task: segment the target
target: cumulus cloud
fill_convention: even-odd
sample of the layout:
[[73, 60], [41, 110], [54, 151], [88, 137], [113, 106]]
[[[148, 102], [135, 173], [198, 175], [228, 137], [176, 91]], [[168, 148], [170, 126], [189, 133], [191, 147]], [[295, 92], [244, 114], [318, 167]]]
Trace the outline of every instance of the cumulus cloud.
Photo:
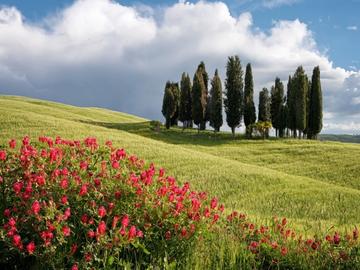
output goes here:
[[125, 6], [110, 0], [79, 0], [67, 8], [37, 24], [29, 24], [15, 7], [0, 8], [0, 93], [17, 94], [50, 99], [77, 105], [106, 107], [151, 118], [161, 118], [160, 108], [165, 80], [178, 81], [182, 71], [187, 71], [192, 75], [199, 61], [204, 60], [211, 75], [217, 67], [224, 80], [227, 56], [238, 54], [244, 66], [248, 62], [252, 62], [256, 93], [264, 86], [270, 87], [276, 75], [286, 81], [289, 74], [294, 72], [298, 65], [303, 65], [309, 74], [314, 66], [319, 65], [321, 69], [326, 113], [333, 118], [325, 120], [329, 123], [357, 114], [360, 105], [356, 102], [359, 95], [354, 89], [360, 89], [360, 73], [334, 66], [328, 57], [319, 51], [311, 31], [306, 24], [299, 20], [289, 21], [276, 21], [269, 32], [264, 32], [255, 27], [250, 13], [243, 13], [238, 17], [232, 16], [226, 4], [219, 2], [199, 2], [192, 4], [183, 1], [163, 9], [161, 13], [153, 12], [150, 7], [138, 6], [133, 7]]

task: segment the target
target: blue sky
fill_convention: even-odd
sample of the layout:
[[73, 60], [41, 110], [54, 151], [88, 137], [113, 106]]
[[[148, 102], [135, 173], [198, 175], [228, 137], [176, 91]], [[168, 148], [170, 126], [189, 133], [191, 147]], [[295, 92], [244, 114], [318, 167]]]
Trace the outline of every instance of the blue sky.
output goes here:
[[[236, 16], [245, 11], [251, 12], [254, 20], [254, 26], [264, 30], [270, 29], [274, 20], [293, 20], [297, 18], [306, 23], [314, 34], [319, 49], [330, 56], [331, 60], [337, 65], [346, 68], [355, 69], [360, 69], [360, 52], [359, 48], [360, 40], [360, 0], [278, 0], [279, 4], [268, 7], [260, 0], [225, 0], [232, 14]], [[35, 22], [70, 5], [75, 1], [69, 0], [33, 0], [29, 1], [19, 0], [0, 0], [1, 5], [16, 6], [28, 20]], [[143, 4], [158, 8], [171, 5], [179, 1], [159, 0], [145, 0], [137, 1], [126, 0], [117, 2], [127, 5], [139, 5]]]
[[239, 55], [243, 65], [250, 62], [253, 68], [256, 104], [260, 89], [273, 85], [275, 77], [280, 77], [286, 86], [288, 76], [301, 64], [310, 77], [314, 66], [320, 65], [324, 100], [324, 133], [336, 133], [360, 134], [360, 20], [358, 14], [360, 10], [360, 0], [252, 0], [194, 1], [188, 2], [149, 0], [136, 1], [90, 0], [0, 0], [0, 94], [20, 95], [52, 100], [80, 106], [98, 106], [126, 112], [152, 119], [162, 120], [161, 105], [164, 86], [167, 80], [179, 81], [182, 72], [187, 72], [192, 76], [199, 62], [204, 61], [210, 77], [216, 68], [224, 82], [226, 60], [229, 55]]

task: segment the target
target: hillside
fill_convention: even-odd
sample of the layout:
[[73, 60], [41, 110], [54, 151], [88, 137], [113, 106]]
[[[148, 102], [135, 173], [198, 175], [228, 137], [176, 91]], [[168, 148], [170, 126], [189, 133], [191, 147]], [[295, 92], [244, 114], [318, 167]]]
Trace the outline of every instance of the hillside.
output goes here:
[[193, 186], [217, 196], [228, 207], [251, 214], [253, 218], [262, 219], [275, 215], [289, 217], [295, 224], [304, 226], [307, 230], [324, 229], [332, 225], [346, 228], [360, 223], [360, 203], [360, 164], [355, 161], [360, 160], [360, 145], [331, 142], [321, 142], [290, 140], [248, 141], [239, 137], [234, 141], [229, 133], [222, 133], [215, 136], [212, 132], [204, 132], [198, 135], [196, 131], [182, 131], [181, 129], [163, 130], [159, 133], [150, 130], [148, 120], [130, 115], [97, 108], [82, 108], [51, 102], [19, 97], [0, 96], [0, 144], [6, 144], [9, 138], [21, 139], [25, 134], [36, 139], [39, 135], [60, 136], [67, 138], [79, 139], [89, 136], [95, 136], [102, 142], [108, 139], [113, 140], [114, 144], [140, 157], [164, 167], [181, 182], [189, 181]]

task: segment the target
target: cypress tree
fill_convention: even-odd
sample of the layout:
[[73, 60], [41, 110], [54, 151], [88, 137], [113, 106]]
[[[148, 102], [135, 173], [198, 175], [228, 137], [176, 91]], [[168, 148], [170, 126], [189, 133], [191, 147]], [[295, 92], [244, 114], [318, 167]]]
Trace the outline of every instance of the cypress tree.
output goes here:
[[[267, 88], [263, 88], [261, 92], [260, 90], [259, 97], [258, 116], [258, 121], [263, 123], [267, 122], [271, 122], [270, 103], [270, 101], [269, 92]], [[264, 137], [268, 137], [269, 136], [268, 131], [267, 129], [264, 134]]]
[[226, 120], [229, 127], [231, 128], [233, 136], [235, 136], [235, 128], [239, 126], [241, 121], [243, 109], [242, 107], [243, 93], [243, 80], [242, 78], [243, 74], [239, 57], [237, 56], [233, 56], [228, 58], [226, 70], [225, 91], [225, 96], [224, 103], [226, 115]]
[[173, 94], [175, 105], [175, 112], [173, 116], [171, 118], [171, 126], [175, 126], [178, 125], [179, 110], [180, 102], [180, 95], [179, 84], [177, 83], [171, 83], [171, 90]]
[[210, 124], [214, 129], [215, 132], [220, 130], [220, 126], [221, 127], [223, 123], [222, 110], [222, 85], [221, 80], [218, 74], [218, 70], [216, 68], [215, 74], [211, 82], [210, 99]]
[[280, 122], [284, 120], [283, 119], [280, 114], [281, 108], [284, 102], [284, 87], [280, 79], [276, 77], [275, 82], [275, 86], [272, 87], [271, 92], [271, 116], [272, 124], [276, 131], [276, 136], [283, 133], [283, 129], [282, 129], [284, 125]]
[[269, 92], [267, 88], [263, 88], [261, 92], [260, 90], [259, 96], [258, 119], [259, 122], [270, 122], [271, 120], [270, 105], [270, 101]]
[[206, 107], [206, 103], [207, 99], [206, 90], [204, 83], [203, 78], [201, 71], [198, 70], [194, 75], [192, 91], [192, 118], [196, 126], [197, 125], [198, 126], [198, 130], [200, 130], [200, 126], [202, 122], [203, 123], [205, 115]]
[[206, 122], [210, 120], [210, 100], [208, 88], [208, 83], [209, 79], [204, 62], [202, 60], [198, 66], [197, 70], [201, 73], [205, 88], [206, 94], [206, 102], [205, 113], [204, 118], [200, 125], [200, 130], [205, 130], [206, 128]]
[[296, 71], [294, 76], [295, 98], [295, 112], [296, 124], [296, 128], [299, 132], [299, 138], [303, 137], [302, 136], [302, 132], [306, 129], [307, 122], [306, 124], [307, 106], [307, 98], [308, 86], [307, 77], [304, 70], [302, 66], [299, 66]]
[[180, 97], [179, 116], [179, 120], [184, 123], [183, 124], [183, 128], [192, 126], [191, 125], [192, 117], [192, 112], [191, 108], [192, 104], [191, 99], [191, 81], [189, 75], [184, 72], [182, 75], [180, 86]]
[[253, 80], [251, 64], [249, 62], [246, 67], [245, 79], [244, 98], [244, 120], [246, 128], [246, 136], [251, 137], [252, 132], [251, 128], [254, 123], [255, 123], [256, 119], [256, 114], [255, 107], [253, 99]]
[[296, 124], [295, 105], [295, 96], [294, 80], [290, 75], [289, 77], [287, 87], [287, 123], [286, 127], [292, 131], [294, 137], [296, 138]]
[[321, 132], [322, 128], [322, 120], [323, 116], [322, 107], [323, 107], [322, 102], [322, 93], [320, 77], [320, 70], [319, 65], [313, 69], [310, 92], [309, 109], [308, 132], [308, 137], [311, 139], [317, 138], [317, 135]]
[[162, 109], [162, 113], [165, 118], [166, 122], [166, 128], [169, 129], [171, 125], [171, 119], [175, 113], [176, 109], [175, 98], [174, 100], [173, 92], [171, 88], [171, 83], [169, 82], [167, 82], [165, 87], [163, 99]]

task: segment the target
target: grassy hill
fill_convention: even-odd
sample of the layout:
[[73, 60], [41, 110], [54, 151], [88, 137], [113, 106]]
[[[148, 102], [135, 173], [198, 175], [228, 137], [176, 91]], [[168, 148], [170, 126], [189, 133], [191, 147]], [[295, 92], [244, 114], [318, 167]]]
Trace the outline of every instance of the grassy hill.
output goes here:
[[319, 229], [323, 230], [333, 225], [346, 229], [360, 224], [360, 162], [360, 144], [290, 140], [246, 140], [239, 136], [234, 140], [228, 132], [215, 135], [211, 132], [183, 131], [179, 128], [168, 131], [163, 129], [158, 133], [151, 130], [148, 120], [135, 116], [97, 108], [82, 108], [51, 102], [19, 97], [0, 96], [0, 144], [6, 144], [11, 137], [19, 139], [26, 135], [36, 138], [40, 135], [57, 136], [72, 139], [81, 139], [88, 136], [95, 136], [102, 142], [108, 139], [113, 140], [114, 144], [146, 160], [166, 168], [168, 173], [175, 176], [181, 182], [189, 181], [192, 186], [218, 196], [228, 209], [235, 209], [248, 213], [255, 219], [264, 219], [275, 215], [288, 217], [294, 224], [311, 231]]

